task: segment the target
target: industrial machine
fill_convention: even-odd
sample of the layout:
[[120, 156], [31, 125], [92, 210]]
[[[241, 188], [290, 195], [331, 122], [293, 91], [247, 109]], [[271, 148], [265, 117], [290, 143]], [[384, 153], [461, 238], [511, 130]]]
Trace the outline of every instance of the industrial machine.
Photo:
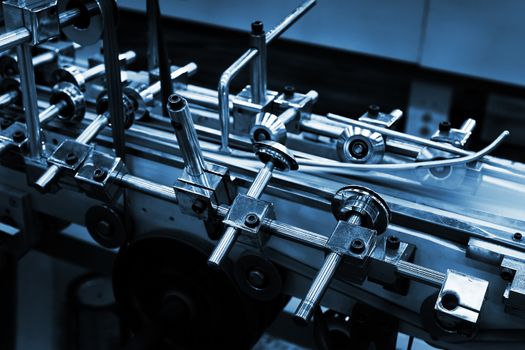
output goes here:
[[[398, 331], [445, 349], [492, 349], [525, 347], [525, 223], [525, 165], [490, 156], [510, 132], [504, 130], [484, 149], [468, 150], [469, 137], [475, 132], [476, 121], [468, 118], [461, 126], [442, 122], [429, 140], [395, 130], [403, 111], [384, 111], [373, 105], [360, 116], [312, 113], [319, 95], [315, 90], [297, 91], [291, 86], [277, 92], [267, 88], [267, 54], [272, 42], [315, 6], [315, 0], [308, 0], [287, 14], [275, 28], [266, 28], [260, 21], [253, 21], [245, 53], [223, 71], [215, 91], [192, 84], [191, 78], [199, 69], [192, 61], [170, 65], [163, 42], [161, 27], [151, 39], [150, 70], [138, 71], [127, 69], [135, 58], [135, 52], [119, 52], [116, 36], [117, 6], [110, 0], [4, 0], [3, 13], [6, 32], [0, 36], [0, 108], [0, 158], [1, 266], [5, 272], [30, 250], [45, 247], [67, 252], [72, 261], [88, 254], [87, 265], [114, 260], [112, 268], [113, 289], [120, 315], [133, 334], [121, 344], [126, 349], [250, 349], [291, 300], [300, 300], [291, 312], [296, 324], [315, 334], [316, 346], [322, 349], [395, 349]], [[69, 235], [72, 226], [83, 226], [92, 243], [79, 247]], [[242, 70], [249, 70], [250, 84], [240, 91], [231, 91], [230, 84]], [[101, 42], [104, 51], [85, 56], [78, 54], [84, 47]], [[13, 341], [6, 335], [1, 349], [12, 349]]]

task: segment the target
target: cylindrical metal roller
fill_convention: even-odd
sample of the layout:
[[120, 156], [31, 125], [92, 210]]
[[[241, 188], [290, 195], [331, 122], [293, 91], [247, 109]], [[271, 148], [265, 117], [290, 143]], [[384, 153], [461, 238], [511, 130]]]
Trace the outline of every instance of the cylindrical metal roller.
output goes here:
[[375, 132], [355, 126], [350, 125], [343, 130], [337, 141], [337, 151], [339, 159], [344, 162], [361, 163], [379, 163], [383, 158], [385, 150], [385, 143], [383, 137], [379, 132]]
[[82, 120], [85, 114], [86, 106], [84, 95], [77, 86], [68, 82], [60, 82], [53, 87], [52, 93], [49, 101], [51, 105], [57, 105], [60, 103], [65, 103], [65, 107], [61, 108], [58, 114], [58, 118], [65, 121], [72, 122], [78, 122]]

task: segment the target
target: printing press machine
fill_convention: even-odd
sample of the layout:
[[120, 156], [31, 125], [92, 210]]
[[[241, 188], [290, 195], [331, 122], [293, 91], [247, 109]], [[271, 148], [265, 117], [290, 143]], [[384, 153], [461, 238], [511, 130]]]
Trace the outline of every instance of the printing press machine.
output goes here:
[[[499, 130], [500, 135], [482, 149], [468, 149], [468, 140], [475, 131], [476, 120], [468, 118], [460, 126], [442, 122], [429, 139], [395, 130], [403, 116], [402, 110], [384, 111], [373, 104], [360, 115], [318, 114], [313, 112], [320, 95], [314, 90], [297, 92], [292, 86], [276, 92], [267, 88], [267, 52], [270, 44], [310, 10], [315, 11], [316, 0], [306, 0], [271, 29], [253, 21], [244, 54], [223, 71], [215, 90], [191, 84], [199, 69], [194, 62], [169, 62], [160, 27], [154, 41], [155, 61], [149, 70], [129, 70], [137, 55], [133, 51], [119, 52], [116, 32], [118, 5], [111, 0], [4, 0], [3, 5], [4, 34], [0, 35], [0, 173], [0, 258], [2, 307], [0, 349], [15, 349], [15, 333], [24, 333], [24, 324], [13, 327], [16, 317], [14, 275], [18, 261], [34, 249], [110, 274], [120, 322], [125, 330], [116, 349], [250, 349], [278, 318], [288, 317], [292, 322], [279, 334], [296, 333], [315, 338], [315, 347], [322, 349], [394, 349], [400, 333], [442, 349], [492, 349], [525, 347], [525, 214], [525, 165], [490, 155], [513, 130]], [[238, 92], [229, 87], [241, 71], [249, 72], [250, 83]], [[85, 47], [97, 47], [86, 55]], [[160, 16], [158, 5], [151, 10]], [[32, 293], [41, 293], [36, 284]]]

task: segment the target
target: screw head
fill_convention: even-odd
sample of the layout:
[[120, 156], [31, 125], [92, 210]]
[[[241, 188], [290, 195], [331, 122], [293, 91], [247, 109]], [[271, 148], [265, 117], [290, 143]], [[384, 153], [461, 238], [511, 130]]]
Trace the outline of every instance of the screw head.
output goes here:
[[441, 121], [439, 125], [439, 131], [442, 132], [449, 132], [451, 129], [451, 123], [448, 121]]
[[13, 140], [13, 141], [19, 143], [25, 140], [26, 137], [25, 133], [21, 130], [17, 130], [11, 135]]
[[201, 214], [205, 211], [207, 206], [205, 202], [203, 200], [199, 199], [196, 199], [192, 206], [193, 213], [194, 212], [197, 214]]
[[254, 228], [258, 226], [260, 222], [259, 216], [257, 214], [253, 213], [250, 213], [245, 216], [245, 225], [250, 228]]
[[107, 172], [103, 169], [99, 168], [97, 168], [93, 171], [93, 175], [92, 176], [94, 180], [98, 182], [102, 182], [106, 177], [107, 176]]
[[378, 116], [380, 111], [380, 107], [376, 105], [369, 105], [367, 111], [369, 116]]
[[396, 250], [400, 247], [400, 241], [398, 237], [394, 235], [391, 235], [387, 237], [386, 241], [386, 245], [387, 249]]
[[77, 163], [78, 161], [78, 157], [75, 153], [71, 152], [72, 153], [68, 153], [65, 158], [65, 162], [69, 165], [73, 165]]
[[517, 232], [513, 234], [513, 239], [517, 241], [518, 241], [522, 240], [523, 237], [522, 233], [518, 232]]
[[295, 87], [291, 85], [287, 85], [283, 87], [284, 96], [287, 98], [293, 98], [295, 93]]
[[513, 277], [514, 277], [514, 273], [511, 269], [507, 268], [502, 268], [501, 272], [500, 273], [501, 278], [506, 281], [512, 281]]
[[349, 148], [350, 153], [353, 157], [357, 159], [361, 159], [365, 158], [368, 154], [369, 152], [369, 148], [367, 144], [362, 140], [358, 139], [350, 143]]
[[361, 239], [357, 238], [359, 239], [356, 239], [352, 240], [350, 247], [351, 252], [355, 253], [356, 254], [360, 254], [364, 252], [366, 247], [366, 246], [365, 242]]

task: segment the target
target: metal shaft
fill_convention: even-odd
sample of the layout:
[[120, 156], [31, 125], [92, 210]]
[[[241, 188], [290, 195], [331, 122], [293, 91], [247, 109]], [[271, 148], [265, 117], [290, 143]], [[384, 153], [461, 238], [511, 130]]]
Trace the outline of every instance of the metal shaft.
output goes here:
[[262, 104], [266, 101], [267, 81], [267, 70], [266, 39], [261, 22], [254, 22], [252, 25], [252, 32], [250, 38], [251, 46], [258, 50], [258, 55], [250, 62], [250, 73], [251, 95], [252, 102], [258, 104]]
[[19, 93], [18, 92], [17, 90], [12, 90], [14, 91], [9, 91], [1, 95], [0, 96], [0, 107], [4, 107], [9, 105], [13, 103], [16, 98], [17, 98]]
[[[109, 123], [109, 116], [107, 112], [96, 117], [76, 139], [77, 142], [82, 143], [88, 143], [92, 141], [92, 139], [96, 137], [100, 131], [104, 129]], [[49, 188], [53, 182], [60, 174], [61, 168], [56, 165], [51, 165], [46, 171], [35, 183], [36, 189], [42, 192], [47, 192]]]
[[[99, 64], [92, 67], [87, 70], [82, 74], [84, 81], [88, 82], [104, 75], [106, 70], [105, 64]], [[133, 61], [136, 57], [136, 53], [133, 51], [128, 51], [123, 53], [118, 56], [120, 63], [127, 64]]]
[[[214, 268], [218, 268], [233, 246], [239, 232], [237, 228], [228, 227], [221, 238], [221, 239], [208, 259], [208, 265]], [[268, 161], [265, 165], [258, 173], [254, 181], [248, 190], [246, 195], [258, 199], [271, 178], [274, 165], [272, 161]]]
[[275, 27], [273, 29], [266, 33], [266, 41], [268, 45], [272, 41], [278, 37], [283, 33], [292, 25], [311, 9], [316, 4], [316, 0], [308, 0], [303, 3], [299, 6], [286, 17]]
[[466, 133], [471, 133], [474, 129], [476, 125], [476, 120], [469, 118], [463, 123], [460, 129], [462, 131]]
[[168, 101], [168, 111], [176, 136], [185, 164], [185, 169], [188, 174], [199, 179], [203, 185], [207, 185], [206, 172], [207, 166], [201, 151], [198, 139], [189, 108], [186, 100], [177, 95], [171, 95]]
[[17, 52], [20, 75], [20, 79], [24, 109], [24, 114], [26, 122], [30, 157], [37, 159], [41, 158], [42, 146], [40, 130], [39, 112], [37, 102], [37, 95], [31, 51], [29, 44], [23, 44], [17, 47]]
[[52, 104], [39, 114], [39, 119], [41, 124], [47, 123], [48, 122], [56, 117], [60, 114], [61, 110], [67, 106], [67, 103], [64, 101], [59, 101], [58, 103], [54, 104]]
[[[310, 319], [315, 311], [328, 287], [342, 260], [341, 254], [334, 252], [330, 252], [325, 259], [323, 264], [312, 284], [305, 298], [300, 304], [295, 312], [294, 319], [301, 324], [306, 324]], [[353, 213], [347, 221], [352, 224], [357, 225], [361, 225], [361, 219], [359, 215]]]
[[[171, 80], [175, 80], [185, 74], [189, 76], [193, 75], [197, 70], [197, 64], [191, 62], [186, 65], [172, 72], [170, 76]], [[148, 100], [150, 96], [153, 96], [159, 93], [161, 89], [161, 82], [157, 81], [139, 93], [144, 100]]]

